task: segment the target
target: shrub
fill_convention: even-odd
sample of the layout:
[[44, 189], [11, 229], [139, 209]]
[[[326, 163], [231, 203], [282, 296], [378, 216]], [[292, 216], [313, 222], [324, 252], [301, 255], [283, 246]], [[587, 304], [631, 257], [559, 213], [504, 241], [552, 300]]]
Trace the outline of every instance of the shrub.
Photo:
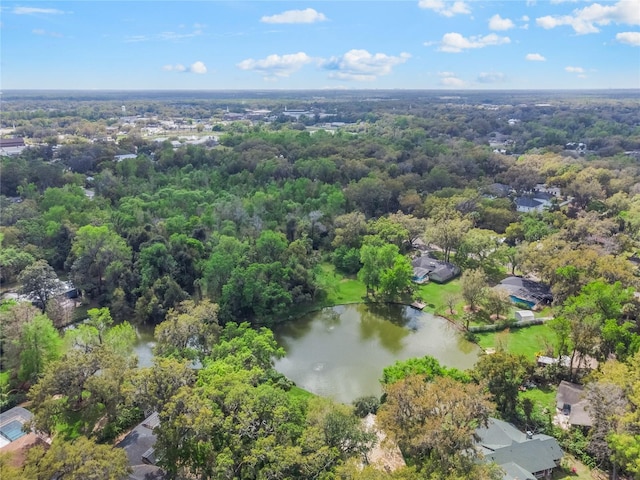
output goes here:
[[380, 402], [378, 398], [374, 396], [365, 396], [357, 398], [353, 403], [354, 407], [354, 414], [359, 417], [363, 418], [369, 414], [376, 414], [380, 404]]

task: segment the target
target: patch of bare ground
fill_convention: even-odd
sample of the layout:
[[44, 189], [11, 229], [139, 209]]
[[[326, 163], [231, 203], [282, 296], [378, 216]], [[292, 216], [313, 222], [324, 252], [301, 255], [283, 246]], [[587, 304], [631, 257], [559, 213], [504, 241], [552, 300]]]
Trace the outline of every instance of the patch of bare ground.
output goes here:
[[377, 444], [367, 453], [367, 459], [372, 466], [384, 471], [390, 472], [406, 466], [404, 459], [397, 444], [390, 439], [387, 438], [385, 433], [376, 426], [376, 415], [370, 414], [363, 419], [363, 423], [368, 430], [376, 433], [377, 437]]

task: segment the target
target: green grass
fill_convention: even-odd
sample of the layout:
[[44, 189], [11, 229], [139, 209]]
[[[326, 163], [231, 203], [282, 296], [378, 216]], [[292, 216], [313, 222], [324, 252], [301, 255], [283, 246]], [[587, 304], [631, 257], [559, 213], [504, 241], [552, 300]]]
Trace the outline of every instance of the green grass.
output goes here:
[[318, 303], [320, 307], [363, 302], [366, 298], [366, 288], [364, 284], [355, 277], [347, 277], [336, 271], [334, 266], [328, 263], [324, 263], [320, 265], [317, 278], [319, 284], [326, 293], [326, 297]]
[[548, 325], [536, 325], [519, 329], [506, 330], [499, 332], [480, 333], [476, 334], [477, 342], [484, 349], [488, 348], [503, 349], [509, 352], [523, 355], [527, 358], [533, 360], [535, 356], [538, 352], [545, 352], [548, 346], [553, 344], [555, 340], [555, 335]]
[[316, 396], [312, 393], [308, 391], [297, 386], [293, 386], [288, 392], [290, 396], [294, 398], [298, 398], [304, 400], [308, 400]]
[[519, 400], [527, 398], [533, 401], [534, 407], [534, 412], [541, 413], [545, 408], [551, 411], [555, 411], [557, 389], [548, 386], [542, 385], [538, 388], [527, 389], [526, 391], [519, 392]]
[[[438, 284], [433, 282], [429, 282], [421, 285], [418, 285], [415, 292], [415, 296], [421, 298], [423, 302], [427, 304], [424, 310], [435, 314], [444, 315], [456, 319], [461, 318], [462, 310], [464, 303], [461, 297], [461, 290], [460, 279], [455, 279], [444, 284]], [[456, 304], [455, 308], [457, 315], [449, 315], [446, 300], [449, 295], [455, 295], [460, 299]]]

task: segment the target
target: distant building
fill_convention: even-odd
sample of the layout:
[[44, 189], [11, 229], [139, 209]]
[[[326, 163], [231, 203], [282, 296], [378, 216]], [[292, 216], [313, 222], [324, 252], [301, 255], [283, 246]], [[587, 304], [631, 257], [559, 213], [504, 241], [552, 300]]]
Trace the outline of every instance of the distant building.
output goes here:
[[8, 156], [17, 155], [21, 153], [26, 147], [25, 143], [23, 138], [19, 137], [12, 138], [0, 138], [0, 154]]
[[114, 159], [116, 162], [120, 162], [126, 159], [133, 159], [137, 158], [137, 155], [135, 154], [123, 154], [121, 155], [116, 155], [115, 154]]
[[579, 142], [570, 142], [565, 145], [565, 150], [571, 151], [575, 151], [579, 154], [583, 154], [586, 153], [587, 149], [587, 145], [585, 143]]

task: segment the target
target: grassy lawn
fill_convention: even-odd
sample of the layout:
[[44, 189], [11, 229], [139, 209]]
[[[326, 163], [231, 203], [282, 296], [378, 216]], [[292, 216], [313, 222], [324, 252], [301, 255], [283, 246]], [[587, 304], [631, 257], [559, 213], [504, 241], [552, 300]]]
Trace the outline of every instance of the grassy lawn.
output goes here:
[[493, 348], [497, 349], [501, 348], [509, 352], [524, 355], [529, 359], [533, 360], [537, 352], [543, 352], [547, 350], [547, 345], [552, 345], [555, 340], [554, 333], [547, 324], [542, 325], [535, 325], [525, 328], [509, 330], [509, 329], [499, 332], [480, 333], [476, 334], [478, 344], [483, 348]]
[[562, 468], [556, 468], [552, 476], [552, 480], [605, 480], [609, 478], [604, 472], [597, 470], [591, 470], [576, 458], [566, 452], [561, 462]]
[[315, 397], [315, 395], [308, 391], [297, 386], [293, 386], [288, 392], [291, 397], [295, 398], [299, 398], [305, 400], [311, 399], [311, 398]]
[[342, 274], [336, 271], [334, 266], [328, 263], [324, 263], [320, 265], [317, 279], [319, 284], [326, 293], [326, 297], [318, 304], [320, 307], [363, 302], [366, 296], [366, 286], [355, 277], [346, 277]]
[[[425, 310], [435, 314], [443, 315], [447, 314], [448, 317], [457, 319], [462, 311], [463, 302], [460, 295], [461, 288], [459, 279], [455, 279], [445, 284], [438, 284], [433, 282], [429, 282], [418, 286], [415, 291], [415, 296], [421, 299], [426, 305]], [[460, 299], [456, 304], [455, 309], [458, 315], [448, 315], [447, 297], [451, 295], [456, 296]]]

